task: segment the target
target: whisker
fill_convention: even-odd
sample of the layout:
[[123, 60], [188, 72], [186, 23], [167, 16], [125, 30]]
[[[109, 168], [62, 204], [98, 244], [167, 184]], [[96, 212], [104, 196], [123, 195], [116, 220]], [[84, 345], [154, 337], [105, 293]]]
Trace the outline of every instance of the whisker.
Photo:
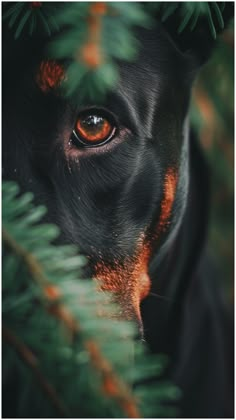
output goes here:
[[165, 296], [160, 295], [152, 292], [150, 292], [149, 295], [152, 296], [156, 297], [163, 300], [170, 301], [168, 302], [172, 301], [172, 299]]

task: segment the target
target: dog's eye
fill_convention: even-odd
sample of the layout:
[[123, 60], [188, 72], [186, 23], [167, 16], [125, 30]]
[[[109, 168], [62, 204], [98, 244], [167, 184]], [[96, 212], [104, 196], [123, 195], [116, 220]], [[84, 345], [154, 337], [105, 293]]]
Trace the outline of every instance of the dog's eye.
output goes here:
[[101, 111], [90, 110], [80, 113], [77, 119], [73, 133], [73, 140], [74, 144], [78, 147], [94, 147], [102, 145], [107, 142], [111, 140], [114, 136], [116, 132], [116, 125], [114, 120], [112, 116], [108, 113]]

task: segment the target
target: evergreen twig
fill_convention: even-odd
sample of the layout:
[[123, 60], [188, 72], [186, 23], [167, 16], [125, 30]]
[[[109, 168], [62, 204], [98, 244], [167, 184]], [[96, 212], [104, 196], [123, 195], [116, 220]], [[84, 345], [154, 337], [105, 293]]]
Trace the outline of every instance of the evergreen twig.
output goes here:
[[[44, 206], [32, 206], [33, 195], [29, 193], [19, 195], [19, 187], [14, 182], [3, 182], [3, 325], [13, 331], [17, 331], [17, 336], [29, 349], [33, 349], [50, 383], [55, 387], [72, 417], [118, 417], [123, 416], [133, 418], [155, 414], [160, 417], [176, 410], [162, 405], [162, 401], [179, 399], [179, 390], [170, 384], [158, 383], [158, 377], [163, 370], [165, 361], [162, 356], [149, 356], [145, 351], [145, 347], [134, 342], [135, 330], [134, 325], [127, 322], [108, 319], [101, 311], [105, 303], [110, 318], [116, 309], [110, 303], [111, 296], [98, 293], [92, 281], [85, 281], [80, 278], [80, 270], [85, 262], [83, 257], [79, 255], [77, 247], [70, 245], [56, 246], [51, 243], [59, 234], [59, 230], [55, 225], [39, 224], [46, 211]], [[54, 408], [40, 392], [36, 393], [32, 390], [31, 378], [11, 347], [7, 345], [3, 347], [4, 368], [5, 410], [10, 413], [10, 417], [54, 417], [56, 413]], [[14, 405], [8, 406], [8, 395], [12, 387], [13, 383], [16, 389], [14, 396]], [[150, 384], [145, 381], [155, 371], [155, 380]], [[130, 364], [130, 352], [131, 348], [135, 362]], [[150, 401], [150, 390], [155, 397]], [[90, 399], [97, 403], [87, 404]]]
[[[67, 307], [57, 300], [62, 297], [58, 287], [52, 286], [44, 274], [41, 266], [37, 259], [17, 243], [5, 229], [3, 229], [3, 239], [8, 246], [21, 258], [23, 259], [33, 278], [43, 290], [44, 295], [47, 299], [49, 303], [49, 313], [53, 315], [67, 327], [73, 339], [81, 329], [81, 327], [78, 321], [74, 319]], [[102, 390], [110, 398], [115, 400], [122, 409], [125, 415], [129, 418], [139, 418], [140, 416], [135, 399], [132, 396], [129, 389], [117, 375], [108, 361], [102, 354], [96, 342], [91, 339], [84, 341], [84, 345], [89, 355], [94, 368], [101, 374], [102, 382]], [[35, 368], [35, 360], [29, 358], [28, 362], [29, 364], [31, 359], [31, 366]], [[18, 342], [18, 349], [23, 348]], [[16, 343], [17, 341], [12, 339], [12, 343]], [[38, 377], [40, 377], [39, 372], [37, 372]]]
[[48, 280], [45, 276], [42, 268], [40, 264], [37, 260], [32, 254], [28, 252], [14, 240], [8, 232], [3, 227], [2, 232], [2, 237], [6, 244], [13, 250], [15, 254], [22, 258], [30, 272], [34, 280], [42, 287], [44, 287], [49, 284]]
[[[137, 55], [139, 46], [133, 30], [134, 26], [150, 28], [154, 26], [153, 11], [157, 12], [157, 16], [161, 21], [165, 22], [172, 17], [176, 18], [178, 34], [188, 30], [193, 32], [204, 17], [214, 40], [218, 32], [224, 28], [223, 9], [223, 4], [219, 2], [149, 2], [145, 3], [133, 2], [99, 2], [63, 2], [54, 4], [50, 2], [23, 2], [7, 6], [3, 15], [3, 19], [8, 21], [9, 28], [15, 27], [15, 38], [19, 37], [27, 29], [30, 35], [37, 31], [44, 33], [52, 37], [45, 49], [45, 53], [51, 60], [63, 60], [67, 63], [65, 69], [66, 75], [60, 87], [64, 95], [75, 100], [77, 105], [85, 99], [98, 102], [102, 102], [106, 93], [118, 83], [119, 77], [119, 71], [116, 60], [132, 61]], [[58, 32], [59, 36], [54, 36]]]
[[2, 328], [2, 334], [3, 340], [11, 346], [12, 346], [25, 363], [32, 371], [37, 381], [47, 397], [55, 408], [58, 414], [63, 417], [67, 415], [68, 413], [66, 408], [59, 397], [56, 391], [52, 385], [42, 373], [40, 369], [38, 360], [31, 350], [27, 346], [8, 328], [3, 325]]

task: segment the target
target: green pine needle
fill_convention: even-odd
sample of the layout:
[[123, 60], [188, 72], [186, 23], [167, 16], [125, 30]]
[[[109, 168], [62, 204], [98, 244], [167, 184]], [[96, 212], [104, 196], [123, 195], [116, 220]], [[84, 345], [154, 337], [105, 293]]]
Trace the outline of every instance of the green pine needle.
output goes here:
[[42, 23], [45, 29], [46, 32], [50, 37], [52, 33], [48, 22], [47, 21], [44, 16], [40, 9], [38, 9], [37, 12], [38, 15], [41, 20]]
[[190, 10], [186, 12], [185, 16], [180, 25], [178, 29], [178, 33], [184, 32], [183, 31], [187, 26], [193, 14], [193, 10]]
[[200, 12], [199, 11], [195, 11], [193, 17], [190, 28], [191, 31], [193, 31], [196, 26], [197, 22], [198, 21]]
[[161, 20], [164, 22], [175, 13], [178, 8], [182, 16], [182, 20], [179, 25], [178, 29], [178, 33], [182, 33], [185, 29], [186, 31], [189, 24], [190, 26], [190, 30], [193, 31], [197, 25], [198, 21], [201, 16], [206, 16], [209, 25], [209, 29], [213, 38], [215, 39], [217, 34], [217, 25], [220, 29], [224, 29], [224, 23], [223, 19], [222, 12], [224, 8], [224, 1], [219, 4], [216, 2], [175, 2], [177, 3], [160, 2], [160, 6], [157, 5], [157, 9], [156, 10], [160, 9], [162, 14], [161, 15]]
[[164, 22], [175, 12], [178, 7], [178, 3], [172, 3], [174, 4], [170, 4], [168, 8], [167, 6], [163, 13], [162, 17], [162, 21]]
[[26, 10], [26, 11], [21, 19], [16, 31], [15, 35], [15, 39], [17, 39], [20, 35], [27, 21], [31, 14], [31, 11], [30, 10]]
[[42, 2], [42, 4], [36, 7], [32, 7], [31, 2], [18, 2], [10, 7], [4, 12], [3, 16], [3, 20], [9, 20], [8, 24], [9, 28], [16, 27], [15, 34], [15, 39], [18, 39], [22, 33], [26, 31], [25, 27], [28, 27], [28, 32], [31, 37], [35, 31], [40, 30], [38, 24], [41, 23], [43, 30], [47, 35], [51, 36], [54, 32], [59, 30], [58, 26], [55, 22], [53, 15], [58, 8], [52, 3]]
[[211, 33], [213, 38], [216, 39], [216, 30], [214, 24], [214, 23], [211, 12], [209, 4], [206, 4], [207, 16], [208, 22], [210, 27]]
[[21, 10], [24, 6], [24, 3], [20, 2], [17, 2], [17, 3], [9, 8], [3, 15], [3, 20], [5, 20], [12, 16], [13, 15], [17, 12], [17, 14], [18, 16]]
[[212, 2], [211, 7], [212, 5], [213, 10], [215, 11], [216, 17], [217, 17], [220, 28], [223, 29], [224, 27], [224, 22], [221, 11], [217, 3], [216, 2]]

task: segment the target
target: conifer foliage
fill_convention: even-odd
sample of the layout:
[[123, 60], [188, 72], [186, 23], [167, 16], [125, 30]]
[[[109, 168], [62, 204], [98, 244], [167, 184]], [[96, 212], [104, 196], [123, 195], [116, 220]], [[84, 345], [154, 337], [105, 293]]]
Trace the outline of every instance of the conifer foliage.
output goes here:
[[4, 9], [3, 19], [7, 21], [10, 29], [14, 30], [16, 40], [24, 33], [31, 35], [41, 33], [50, 37], [45, 52], [47, 58], [63, 60], [68, 63], [66, 67], [66, 75], [61, 86], [64, 95], [74, 97], [77, 103], [85, 98], [102, 102], [107, 91], [116, 85], [119, 79], [117, 60], [132, 60], [137, 56], [139, 46], [135, 38], [133, 28], [138, 27], [153, 28], [156, 18], [164, 22], [174, 15], [178, 21], [178, 32], [180, 33], [187, 29], [194, 31], [201, 17], [206, 17], [212, 37], [216, 38], [217, 31], [223, 29], [224, 25], [223, 14], [224, 2], [76, 2], [18, 2]]
[[161, 404], [177, 398], [179, 392], [174, 386], [168, 383], [154, 381], [151, 385], [145, 385], [144, 380], [155, 374], [161, 373], [164, 365], [163, 357], [148, 356], [143, 345], [133, 339], [136, 333], [133, 324], [115, 319], [116, 309], [110, 302], [110, 296], [96, 290], [96, 284], [92, 281], [80, 279], [80, 271], [85, 261], [74, 246], [56, 246], [51, 243], [59, 234], [58, 228], [54, 225], [39, 223], [46, 210], [44, 206], [33, 207], [31, 192], [18, 197], [19, 189], [15, 183], [7, 182], [3, 184], [3, 285], [2, 316], [3, 338], [3, 404], [4, 416], [10, 417], [113, 417], [136, 418], [146, 416], [172, 416], [173, 408]]

